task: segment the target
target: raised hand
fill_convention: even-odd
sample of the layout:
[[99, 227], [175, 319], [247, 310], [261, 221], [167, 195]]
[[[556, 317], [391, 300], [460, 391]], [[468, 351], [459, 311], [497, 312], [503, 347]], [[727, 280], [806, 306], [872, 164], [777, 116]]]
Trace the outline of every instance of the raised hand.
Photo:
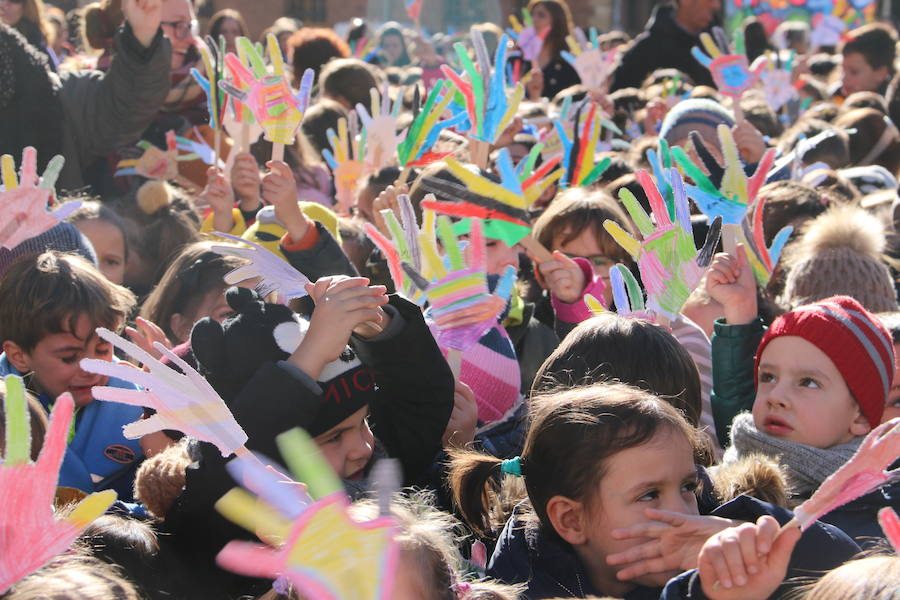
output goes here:
[[162, 0], [123, 0], [122, 9], [125, 19], [129, 24], [135, 37], [143, 47], [149, 48], [160, 28]]
[[606, 557], [609, 565], [623, 565], [616, 575], [619, 580], [630, 580], [649, 573], [660, 573], [670, 571], [683, 571], [696, 568], [699, 554], [707, 540], [719, 532], [736, 524], [732, 520], [711, 516], [689, 515], [654, 509], [644, 509], [648, 521], [611, 531], [612, 538], [620, 540], [640, 538], [649, 540], [626, 550]]
[[[283, 577], [290, 581], [302, 596], [311, 600], [387, 600], [392, 594], [398, 548], [393, 538], [395, 522], [389, 515], [391, 490], [380, 489], [378, 493], [382, 516], [372, 521], [359, 522], [348, 513], [349, 501], [343, 491], [340, 481], [323, 458], [315, 443], [299, 428], [278, 435], [277, 442], [284, 458], [297, 480], [307, 484], [309, 496], [297, 485], [285, 485], [284, 479], [248, 457], [240, 457], [227, 465], [233, 476], [259, 495], [259, 499], [238, 488], [231, 490], [216, 503], [216, 509], [232, 521], [254, 532], [272, 546], [232, 541], [218, 554], [217, 561], [220, 566], [242, 575], [272, 579]], [[310, 497], [321, 498], [313, 504]], [[390, 480], [396, 477], [386, 476], [380, 479]]]
[[524, 26], [515, 15], [510, 15], [509, 19], [512, 26], [506, 30], [509, 36], [514, 40], [521, 51], [524, 60], [531, 62], [535, 61], [539, 58], [543, 45], [544, 39], [548, 32], [537, 32], [533, 24], [530, 11], [526, 8], [522, 8]]
[[370, 172], [379, 172], [382, 168], [397, 164], [397, 148], [406, 135], [397, 133], [397, 121], [402, 103], [402, 94], [392, 103], [387, 82], [381, 94], [374, 88], [370, 89], [372, 112], [371, 116], [363, 104], [358, 103], [355, 108], [364, 128], [365, 150], [365, 168]]
[[710, 266], [706, 280], [706, 291], [709, 296], [725, 308], [725, 319], [728, 324], [737, 325], [749, 323], [757, 316], [757, 304], [756, 283], [747, 260], [747, 254], [739, 243], [734, 255], [726, 253], [716, 254]]
[[581, 119], [581, 113], [583, 106], [576, 111], [573, 132], [573, 137], [569, 137], [565, 127], [559, 119], [553, 123], [562, 142], [563, 150], [562, 167], [565, 173], [562, 179], [562, 187], [568, 187], [587, 186], [595, 182], [605, 171], [612, 162], [608, 156], [596, 164], [594, 158], [601, 130], [605, 120], [597, 112], [597, 105], [592, 103], [582, 124]]
[[449, 219], [443, 216], [438, 218], [437, 231], [447, 258], [449, 269], [438, 255], [436, 244], [425, 235], [420, 236], [423, 260], [431, 274], [431, 281], [426, 279], [407, 262], [402, 265], [412, 280], [426, 295], [431, 306], [431, 316], [438, 329], [437, 337], [439, 344], [446, 348], [459, 351], [469, 350], [492, 326], [496, 325], [497, 318], [504, 309], [511, 293], [516, 274], [512, 266], [507, 267], [493, 294], [488, 289], [485, 254], [486, 249], [481, 220], [473, 218], [466, 258], [464, 256]]
[[41, 234], [55, 226], [80, 207], [81, 203], [77, 201], [64, 203], [51, 212], [46, 209], [51, 202], [56, 181], [64, 163], [63, 156], [56, 156], [51, 159], [42, 177], [38, 178], [36, 149], [27, 146], [23, 151], [20, 177], [16, 176], [14, 160], [11, 155], [3, 155], [0, 159], [0, 173], [5, 190], [0, 193], [0, 211], [8, 222], [0, 227], [0, 246], [11, 250], [26, 240]]
[[258, 279], [254, 288], [262, 298], [275, 291], [280, 301], [284, 302], [307, 295], [307, 285], [311, 283], [308, 278], [292, 267], [284, 260], [265, 248], [249, 240], [222, 233], [216, 234], [232, 241], [238, 245], [216, 245], [211, 247], [212, 251], [224, 256], [233, 256], [247, 260], [248, 264], [243, 265], [226, 274], [224, 282], [232, 286], [251, 279]]
[[13, 374], [5, 377], [6, 394], [3, 401], [5, 409], [5, 450], [0, 465], [0, 595], [18, 581], [41, 567], [54, 557], [66, 551], [88, 525], [107, 510], [116, 499], [116, 493], [110, 489], [87, 496], [66, 517], [57, 519], [54, 514], [53, 506], [59, 471], [66, 449], [67, 441], [74, 410], [74, 402], [68, 393], [56, 399], [44, 443], [36, 462], [31, 462], [32, 447], [30, 417], [22, 380]]
[[132, 327], [126, 327], [125, 332], [128, 337], [143, 350], [158, 360], [163, 356], [161, 351], [156, 348], [155, 344], [158, 343], [171, 350], [174, 346], [160, 327], [151, 321], [140, 317], [136, 317], [135, 322], [136, 328]]
[[338, 134], [331, 129], [328, 130], [328, 139], [332, 150], [325, 149], [322, 154], [332, 171], [336, 189], [336, 209], [339, 214], [349, 215], [351, 209], [356, 203], [356, 196], [364, 171], [364, 164], [359, 152], [359, 143], [356, 133], [356, 120], [352, 114], [350, 122], [354, 129], [351, 133], [348, 127], [348, 120], [342, 117], [338, 122]]
[[431, 151], [443, 130], [459, 125], [466, 121], [466, 113], [460, 113], [450, 118], [441, 120], [454, 97], [449, 84], [441, 78], [427, 96], [424, 106], [419, 106], [419, 92], [416, 86], [413, 103], [413, 121], [408, 130], [403, 141], [396, 147], [400, 167], [423, 166], [447, 157], [450, 153], [436, 153]]
[[234, 227], [232, 212], [234, 207], [234, 196], [232, 187], [220, 170], [211, 166], [207, 171], [207, 184], [200, 196], [207, 201], [213, 212], [213, 227], [215, 231], [228, 232]]
[[80, 366], [85, 371], [119, 378], [143, 387], [141, 391], [103, 386], [93, 388], [94, 397], [101, 400], [151, 408], [158, 412], [150, 417], [124, 426], [123, 431], [126, 438], [135, 439], [151, 433], [168, 429], [180, 431], [194, 438], [214, 444], [225, 457], [242, 449], [248, 438], [224, 402], [206, 380], [183, 360], [158, 341], [153, 346], [180, 369], [181, 373], [163, 364], [138, 346], [104, 328], [96, 328], [98, 336], [142, 363], [146, 370], [140, 370], [128, 365], [95, 359], [82, 359]]
[[559, 251], [553, 251], [553, 260], [540, 263], [538, 267], [547, 290], [561, 301], [567, 303], [573, 303], [580, 299], [585, 287], [585, 277], [578, 264], [571, 258]]
[[673, 191], [674, 208], [669, 208], [649, 174], [645, 171], [638, 171], [637, 177], [650, 201], [654, 220], [646, 213], [632, 193], [626, 189], [620, 190], [619, 196], [644, 239], [638, 241], [613, 221], [607, 220], [603, 226], [614, 238], [637, 262], [648, 296], [647, 307], [659, 316], [669, 320], [676, 318], [686, 300], [701, 279], [704, 269], [708, 264], [718, 240], [721, 221], [713, 221], [704, 246], [698, 251], [694, 244], [689, 210], [680, 175], [675, 169], [668, 169], [668, 181]]
[[[607, 81], [615, 67], [617, 50], [610, 50], [605, 52], [600, 49], [599, 39], [597, 29], [592, 27], [590, 31], [590, 40], [585, 39], [580, 43], [572, 36], [568, 36], [567, 41], [571, 52], [563, 51], [560, 55], [574, 67], [582, 82], [590, 91], [601, 91], [607, 89]], [[584, 38], [583, 32], [577, 37]], [[580, 28], [575, 30], [580, 33]]]

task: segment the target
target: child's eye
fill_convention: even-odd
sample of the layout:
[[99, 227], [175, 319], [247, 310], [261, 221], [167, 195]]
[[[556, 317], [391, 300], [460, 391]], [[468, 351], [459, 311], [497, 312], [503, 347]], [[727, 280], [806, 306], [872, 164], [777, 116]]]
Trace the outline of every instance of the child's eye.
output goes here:
[[760, 383], [769, 383], [775, 381], [775, 377], [772, 373], [766, 372], [760, 372], [759, 379]]
[[71, 364], [75, 363], [78, 359], [78, 355], [73, 355], [69, 356], [61, 357], [62, 362], [66, 364]]
[[692, 493], [692, 494], [696, 492], [699, 486], [699, 482], [696, 479], [685, 482], [682, 486], [682, 490], [685, 492]]
[[818, 382], [814, 379], [807, 377], [800, 379], [799, 385], [802, 387], [807, 387], [813, 389], [818, 389], [821, 387]]
[[648, 491], [637, 499], [637, 501], [642, 502], [646, 502], [658, 499], [659, 497], [659, 491], [655, 489]]
[[342, 432], [339, 432], [334, 435], [328, 438], [323, 441], [324, 444], [328, 444], [337, 443], [340, 439], [342, 435]]

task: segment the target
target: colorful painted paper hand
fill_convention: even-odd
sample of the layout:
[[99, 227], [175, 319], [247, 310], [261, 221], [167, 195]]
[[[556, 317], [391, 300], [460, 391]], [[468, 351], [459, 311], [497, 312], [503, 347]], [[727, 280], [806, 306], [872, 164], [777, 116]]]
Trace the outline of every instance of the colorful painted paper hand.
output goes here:
[[251, 279], [259, 279], [254, 288], [261, 297], [265, 297], [273, 292], [277, 293], [278, 301], [285, 303], [293, 299], [308, 295], [305, 287], [310, 281], [307, 277], [295, 269], [282, 258], [260, 245], [248, 240], [216, 231], [216, 235], [233, 241], [236, 245], [216, 245], [211, 247], [212, 251], [224, 256], [231, 256], [246, 259], [249, 263], [236, 268], [225, 275], [224, 282], [230, 285], [236, 285]]
[[65, 518], [55, 518], [53, 505], [60, 468], [67, 446], [67, 438], [74, 411], [74, 403], [70, 394], [64, 394], [56, 400], [42, 448], [36, 462], [31, 461], [31, 434], [30, 415], [22, 381], [18, 376], [5, 376], [6, 394], [4, 399], [5, 427], [5, 450], [0, 466], [0, 594], [4, 593], [18, 581], [44, 565], [54, 557], [66, 551], [88, 525], [107, 510], [116, 499], [116, 493], [110, 489], [89, 495]]
[[146, 391], [130, 390], [105, 386], [93, 388], [94, 397], [101, 400], [151, 408], [157, 411], [153, 416], [123, 426], [125, 438], [135, 439], [151, 433], [168, 429], [180, 431], [195, 438], [215, 445], [225, 457], [241, 450], [248, 438], [233, 416], [230, 410], [208, 382], [188, 364], [158, 341], [154, 345], [160, 352], [182, 371], [181, 373], [161, 363], [143, 349], [106, 329], [97, 327], [98, 336], [142, 363], [149, 372], [125, 364], [96, 359], [82, 359], [80, 365], [83, 370], [125, 380], [144, 387]]
[[714, 30], [715, 39], [708, 33], [702, 33], [700, 39], [706, 54], [698, 47], [692, 48], [692, 56], [709, 70], [720, 93], [734, 99], [735, 112], [738, 112], [738, 101], [745, 91], [749, 90], [755, 83], [758, 73], [751, 71], [748, 60], [740, 43], [736, 53], [732, 54], [723, 30], [717, 26]]
[[0, 174], [5, 189], [0, 194], [0, 212], [8, 222], [0, 227], [0, 246], [11, 250], [26, 240], [39, 235], [52, 228], [80, 207], [81, 203], [77, 201], [68, 202], [60, 205], [52, 211], [47, 210], [53, 198], [53, 190], [64, 163], [63, 156], [55, 156], [49, 162], [43, 176], [37, 177], [37, 155], [34, 147], [26, 147], [23, 151], [20, 177], [16, 176], [14, 158], [10, 155], [3, 155], [0, 159]]
[[473, 63], [462, 43], [454, 43], [454, 48], [464, 70], [464, 74], [458, 74], [446, 65], [442, 65], [442, 71], [462, 95], [470, 129], [465, 133], [469, 138], [492, 145], [512, 121], [524, 96], [525, 89], [521, 82], [517, 84], [512, 94], [508, 95], [505, 86], [506, 63], [508, 59], [507, 48], [509, 40], [505, 34], [501, 39], [492, 65], [481, 31], [474, 28], [470, 32], [478, 64]]
[[225, 163], [215, 155], [213, 148], [207, 144], [202, 135], [195, 126], [193, 131], [198, 141], [180, 136], [175, 137], [177, 150], [185, 153], [178, 155], [177, 160], [182, 161], [199, 160], [208, 165], [213, 165], [215, 162], [219, 168], [225, 169]]
[[415, 90], [413, 105], [413, 122], [407, 131], [406, 136], [396, 149], [400, 167], [423, 166], [446, 157], [451, 153], [434, 153], [430, 151], [438, 140], [440, 133], [447, 128], [454, 127], [466, 120], [466, 114], [459, 114], [444, 120], [440, 120], [447, 110], [453, 98], [452, 87], [443, 80], [439, 80], [427, 97], [424, 105], [420, 109], [418, 86]]
[[[655, 321], [655, 315], [646, 309], [643, 290], [630, 270], [624, 264], [616, 264], [610, 271], [610, 283], [617, 314], [624, 317], [639, 318]], [[587, 293], [584, 299], [585, 304], [595, 316], [601, 315], [609, 312], [608, 308], [603, 304], [601, 300]]]
[[355, 205], [357, 191], [364, 173], [365, 168], [359, 151], [358, 124], [355, 113], [351, 113], [349, 128], [347, 119], [341, 118], [338, 122], [338, 134], [332, 129], [328, 130], [327, 135], [331, 148], [322, 151], [323, 156], [332, 171], [336, 190], [336, 208], [339, 213], [349, 214], [351, 207]]
[[304, 72], [299, 90], [295, 93], [287, 82], [284, 72], [284, 62], [276, 37], [270, 34], [267, 39], [270, 59], [273, 67], [273, 74], [269, 75], [262, 57], [257, 50], [247, 41], [244, 45], [244, 50], [252, 67], [252, 71], [242, 64], [239, 58], [233, 54], [228, 54], [225, 59], [229, 69], [236, 77], [238, 84], [225, 80], [219, 82], [219, 87], [232, 97], [247, 105], [262, 128], [266, 139], [277, 144], [289, 145], [293, 143], [296, 131], [309, 104], [314, 75], [311, 68]]
[[759, 56], [753, 63], [751, 70], [759, 74], [767, 104], [776, 112], [789, 102], [798, 97], [798, 92], [792, 80], [792, 74], [796, 53], [791, 51], [787, 59], [782, 61], [781, 53], [768, 51], [763, 55]]
[[[564, 175], [564, 169], [558, 168], [562, 160], [562, 155], [544, 161], [536, 171], [534, 167], [538, 158], [543, 153], [543, 145], [539, 143], [532, 147], [527, 156], [515, 166], [515, 171], [521, 185], [528, 206], [533, 205], [544, 193], [550, 186], [558, 182]], [[504, 149], [499, 153], [504, 155]]]
[[204, 91], [207, 97], [207, 104], [209, 115], [209, 126], [215, 130], [221, 130], [227, 106], [227, 95], [219, 86], [219, 82], [225, 80], [226, 74], [225, 58], [226, 54], [226, 42], [223, 36], [219, 36], [218, 47], [213, 37], [207, 36], [205, 42], [198, 40], [197, 46], [200, 52], [206, 72], [202, 74], [197, 68], [191, 68], [191, 74]]
[[713, 220], [704, 247], [699, 252], [694, 244], [688, 204], [680, 174], [674, 168], [667, 171], [668, 182], [674, 193], [674, 214], [671, 214], [656, 184], [647, 171], [638, 171], [637, 177], [652, 206], [653, 220], [645, 211], [631, 192], [624, 188], [620, 190], [619, 196], [644, 240], [638, 241], [628, 233], [616, 222], [610, 220], [604, 221], [604, 227], [614, 238], [636, 261], [648, 296], [647, 307], [656, 314], [670, 320], [676, 318], [686, 300], [699, 282], [718, 241], [722, 219]]
[[894, 549], [895, 554], [900, 552], [900, 519], [895, 511], [889, 507], [884, 507], [879, 510], [878, 515], [879, 523], [886, 537]]
[[198, 157], [192, 157], [187, 155], [179, 156], [178, 151], [178, 138], [173, 130], [166, 132], [166, 149], [162, 150], [148, 141], [142, 140], [135, 145], [144, 152], [138, 159], [123, 159], [118, 162], [115, 176], [125, 176], [136, 175], [150, 179], [165, 181], [170, 181], [179, 177], [177, 162], [181, 160], [192, 160]]
[[[238, 141], [239, 152], [249, 152], [250, 146], [258, 140], [263, 133], [263, 128], [257, 122], [253, 113], [249, 107], [235, 97], [231, 97], [230, 105], [232, 109], [224, 111], [223, 124], [225, 129], [232, 138]], [[235, 72], [234, 63], [226, 60], [224, 64], [234, 86], [248, 93], [251, 86], [251, 80], [245, 78], [249, 71]], [[238, 53], [239, 63], [247, 67], [252, 65], [248, 52], [255, 47], [247, 38], [239, 37], [236, 42]], [[260, 56], [263, 50], [259, 49], [255, 53]]]
[[895, 418], [873, 429], [866, 437], [851, 459], [824, 481], [817, 491], [807, 500], [795, 509], [792, 523], [799, 524], [803, 531], [813, 522], [833, 510], [853, 500], [900, 479], [900, 468], [889, 470], [890, 466], [900, 458], [900, 418]]
[[534, 26], [530, 12], [527, 8], [523, 8], [522, 11], [524, 26], [514, 14], [509, 16], [509, 20], [512, 27], [506, 30], [508, 35], [514, 40], [521, 51], [524, 60], [531, 62], [536, 61], [539, 57], [543, 46], [544, 40], [549, 30], [541, 32], [537, 32]]
[[554, 121], [554, 125], [563, 145], [563, 153], [562, 166], [564, 173], [561, 183], [562, 188], [587, 186], [597, 181], [611, 164], [611, 159], [607, 156], [597, 164], [595, 157], [602, 127], [602, 118], [598, 113], [596, 104], [591, 103], [586, 117], [582, 124], [581, 117], [582, 106], [575, 112], [575, 123], [573, 137], [569, 138], [564, 126], [560, 121]]
[[769, 282], [777, 265], [783, 249], [794, 230], [793, 226], [787, 226], [781, 229], [774, 237], [770, 245], [766, 247], [765, 233], [763, 223], [764, 210], [766, 198], [760, 195], [754, 203], [752, 213], [747, 215], [742, 224], [742, 228], [738, 237], [738, 241], [742, 242], [750, 265], [758, 284], [764, 288]]
[[243, 575], [273, 579], [280, 576], [289, 580], [303, 597], [312, 600], [388, 600], [392, 595], [399, 551], [394, 540], [395, 522], [391, 516], [383, 516], [371, 521], [359, 522], [348, 513], [349, 502], [338, 479], [312, 440], [299, 428], [278, 435], [277, 443], [294, 476], [308, 486], [309, 495], [321, 499], [313, 504], [299, 486], [284, 481], [251, 459], [240, 457], [228, 464], [233, 475], [259, 494], [259, 500], [239, 489], [234, 489], [217, 501], [216, 508], [226, 517], [260, 536], [277, 548], [241, 541], [230, 542], [217, 556], [219, 566]]
[[389, 88], [386, 83], [381, 95], [374, 88], [370, 90], [371, 97], [372, 115], [360, 102], [355, 107], [363, 126], [362, 142], [360, 144], [360, 154], [365, 156], [365, 167], [367, 171], [375, 173], [386, 167], [397, 164], [397, 150], [405, 135], [397, 132], [397, 122], [402, 104], [402, 92], [392, 104]]
[[[424, 304], [425, 297], [419, 288], [412, 283], [401, 266], [402, 261], [408, 263], [427, 278], [431, 277], [430, 271], [422, 260], [422, 252], [420, 246], [420, 236], [424, 235], [429, 240], [435, 240], [435, 213], [430, 210], [423, 211], [423, 222], [421, 228], [417, 222], [415, 213], [408, 195], [398, 195], [399, 217], [390, 209], [381, 211], [391, 235], [389, 240], [371, 223], [366, 223], [366, 232], [371, 241], [378, 247], [387, 261], [390, 273], [397, 291], [418, 304]], [[424, 199], [434, 201], [434, 195], [429, 195]]]
[[423, 1], [424, 0], [404, 0], [404, 6], [408, 17], [413, 20], [417, 22], [420, 17]]
[[590, 32], [590, 40], [585, 38], [583, 31], [576, 29], [576, 35], [567, 37], [567, 41], [570, 51], [562, 51], [561, 56], [571, 64], [578, 74], [582, 84], [590, 91], [604, 91], [607, 87], [607, 82], [615, 66], [617, 50], [610, 50], [605, 52], [600, 49], [599, 38], [596, 28], [591, 27]]
[[409, 263], [403, 262], [403, 267], [409, 277], [427, 296], [430, 306], [430, 315], [438, 329], [437, 340], [440, 345], [446, 348], [463, 352], [474, 346], [483, 335], [497, 323], [497, 318], [505, 308], [511, 293], [516, 274], [514, 267], [508, 266], [492, 295], [488, 288], [485, 254], [486, 248], [481, 220], [472, 219], [466, 258], [461, 248], [448, 217], [440, 216], [437, 222], [437, 231], [447, 258], [447, 265], [439, 258], [437, 244], [424, 233], [419, 236], [423, 261], [432, 275], [430, 282]]
[[810, 36], [810, 44], [813, 48], [817, 48], [835, 46], [839, 45], [842, 37], [847, 28], [846, 22], [834, 15], [824, 15], [820, 14], [813, 17], [812, 22], [813, 27]]

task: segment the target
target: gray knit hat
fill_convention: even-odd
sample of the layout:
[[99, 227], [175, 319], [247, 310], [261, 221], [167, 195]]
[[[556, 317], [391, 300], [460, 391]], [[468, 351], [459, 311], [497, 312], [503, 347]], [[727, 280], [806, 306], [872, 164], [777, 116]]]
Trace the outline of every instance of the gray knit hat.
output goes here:
[[788, 269], [782, 301], [791, 309], [836, 295], [850, 295], [871, 312], [892, 312], [898, 310], [896, 292], [890, 271], [880, 259], [885, 243], [883, 227], [877, 218], [854, 206], [845, 205], [829, 210], [811, 222], [803, 236], [790, 251], [787, 263]]
[[17, 259], [23, 256], [40, 254], [48, 250], [53, 250], [78, 254], [96, 266], [97, 260], [95, 251], [89, 240], [73, 225], [67, 222], [62, 222], [42, 234], [26, 240], [11, 250], [0, 247], [0, 278], [4, 275], [11, 264]]

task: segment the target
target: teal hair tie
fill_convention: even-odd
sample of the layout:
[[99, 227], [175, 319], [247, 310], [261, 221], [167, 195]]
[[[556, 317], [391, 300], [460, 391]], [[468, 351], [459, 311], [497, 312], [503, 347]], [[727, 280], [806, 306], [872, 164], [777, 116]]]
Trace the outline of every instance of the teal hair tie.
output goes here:
[[517, 477], [522, 477], [521, 461], [521, 457], [518, 456], [514, 458], [505, 460], [501, 464], [501, 472], [510, 475]]

